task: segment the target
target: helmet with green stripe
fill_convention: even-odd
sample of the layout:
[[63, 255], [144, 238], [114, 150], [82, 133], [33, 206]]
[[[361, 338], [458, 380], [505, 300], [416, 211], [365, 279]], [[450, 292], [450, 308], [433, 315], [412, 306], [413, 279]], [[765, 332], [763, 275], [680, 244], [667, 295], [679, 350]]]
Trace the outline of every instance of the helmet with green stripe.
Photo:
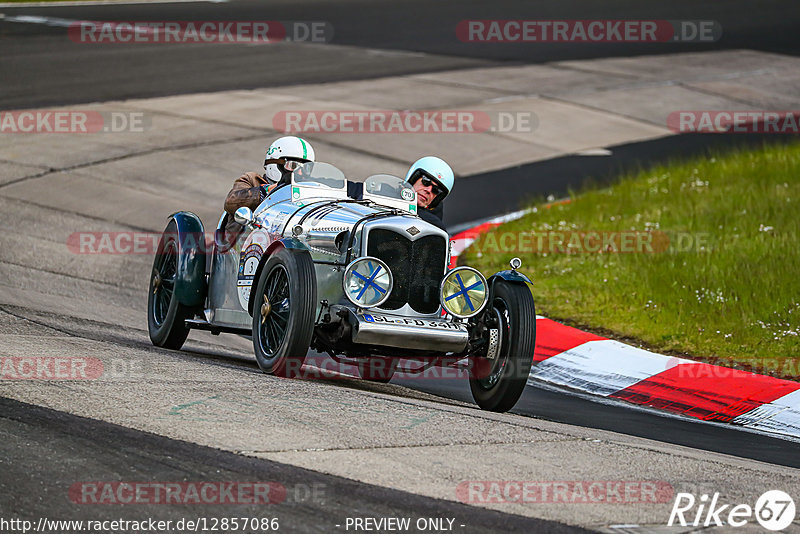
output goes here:
[[272, 182], [279, 182], [290, 174], [290, 171], [285, 168], [286, 161], [291, 161], [306, 162], [315, 160], [315, 153], [310, 143], [296, 136], [287, 136], [280, 138], [273, 142], [267, 150], [264, 165], [266, 179]]

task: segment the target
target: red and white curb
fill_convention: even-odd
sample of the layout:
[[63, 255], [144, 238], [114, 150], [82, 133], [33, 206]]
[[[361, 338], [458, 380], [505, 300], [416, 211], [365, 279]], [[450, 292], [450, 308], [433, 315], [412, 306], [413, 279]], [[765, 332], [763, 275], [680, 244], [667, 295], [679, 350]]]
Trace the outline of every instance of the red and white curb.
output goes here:
[[[603, 398], [626, 402], [704, 421], [723, 423], [792, 438], [800, 438], [800, 383], [685, 359], [657, 354], [567, 326], [537, 315], [536, 350], [529, 382], [541, 382]], [[491, 220], [454, 235], [453, 254], [455, 258], [481, 234], [505, 222], [523, 216], [523, 211]]]
[[800, 383], [685, 359], [661, 355], [563, 325], [549, 319], [537, 316], [536, 346], [531, 379], [610, 399], [623, 401], [701, 420], [738, 425], [750, 429], [800, 438]]

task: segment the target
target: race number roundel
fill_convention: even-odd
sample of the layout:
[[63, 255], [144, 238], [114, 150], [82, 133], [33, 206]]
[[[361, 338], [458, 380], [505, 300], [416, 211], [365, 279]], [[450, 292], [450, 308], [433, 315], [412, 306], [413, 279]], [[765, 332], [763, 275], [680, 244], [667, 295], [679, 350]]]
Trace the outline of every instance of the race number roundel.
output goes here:
[[262, 232], [253, 232], [248, 237], [242, 247], [237, 277], [237, 292], [240, 304], [244, 310], [248, 309], [249, 296], [258, 265], [266, 247], [267, 238]]

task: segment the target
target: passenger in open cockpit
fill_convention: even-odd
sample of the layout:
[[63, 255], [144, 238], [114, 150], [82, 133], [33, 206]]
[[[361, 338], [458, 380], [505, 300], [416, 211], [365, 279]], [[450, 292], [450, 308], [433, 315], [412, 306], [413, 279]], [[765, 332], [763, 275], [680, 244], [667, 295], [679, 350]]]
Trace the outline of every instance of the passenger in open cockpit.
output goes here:
[[263, 175], [256, 172], [248, 172], [239, 177], [234, 183], [232, 188], [225, 199], [224, 208], [229, 215], [225, 229], [226, 233], [237, 234], [241, 230], [241, 226], [233, 220], [233, 214], [239, 207], [247, 207], [254, 211], [266, 197], [275, 189], [281, 185], [290, 183], [291, 172], [298, 168], [304, 163], [315, 160], [315, 153], [310, 143], [298, 137], [292, 136], [278, 138], [267, 150], [264, 163], [264, 171]]

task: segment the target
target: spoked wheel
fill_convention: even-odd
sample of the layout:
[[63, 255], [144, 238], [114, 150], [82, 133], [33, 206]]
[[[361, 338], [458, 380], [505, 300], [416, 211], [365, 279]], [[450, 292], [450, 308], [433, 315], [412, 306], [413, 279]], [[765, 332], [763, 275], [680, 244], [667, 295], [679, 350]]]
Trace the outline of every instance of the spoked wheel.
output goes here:
[[313, 262], [308, 252], [294, 249], [281, 249], [270, 257], [261, 272], [254, 295], [253, 312], [253, 340], [256, 359], [259, 366], [266, 373], [289, 377], [298, 376], [312, 340], [316, 299], [316, 282]]
[[153, 264], [148, 293], [148, 330], [150, 338], [154, 345], [175, 350], [180, 349], [187, 337], [189, 332], [184, 323], [186, 319], [194, 316], [193, 310], [179, 303], [175, 295], [175, 289], [180, 249], [175, 222], [171, 221], [162, 235]]
[[498, 412], [506, 412], [514, 406], [523, 392], [532, 364], [535, 346], [535, 329], [536, 325], [534, 301], [530, 291], [527, 286], [499, 280], [494, 285], [491, 307], [486, 313], [493, 314], [495, 321], [495, 328], [499, 330], [499, 349], [494, 359], [477, 359], [470, 380], [470, 386], [475, 401], [482, 409]]
[[358, 365], [359, 373], [361, 378], [367, 380], [380, 383], [388, 383], [392, 378], [398, 365], [399, 361], [395, 358], [374, 357], [364, 360], [359, 360]]

